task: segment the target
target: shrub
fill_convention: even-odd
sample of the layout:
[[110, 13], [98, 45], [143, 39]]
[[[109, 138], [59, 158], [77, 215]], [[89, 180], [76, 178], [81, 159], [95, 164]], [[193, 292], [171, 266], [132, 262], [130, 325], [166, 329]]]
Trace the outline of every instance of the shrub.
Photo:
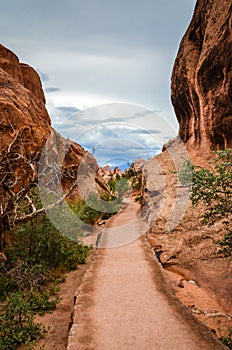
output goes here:
[[[59, 300], [56, 296], [51, 299], [51, 294], [57, 291], [57, 284], [65, 279], [64, 272], [76, 269], [78, 264], [84, 264], [90, 248], [82, 245], [60, 233], [44, 213], [44, 209], [40, 199], [41, 192], [36, 188], [29, 186], [26, 191], [22, 191], [10, 200], [1, 226], [0, 238], [7, 260], [0, 268], [0, 350], [15, 350], [19, 344], [33, 345], [42, 334], [46, 331], [42, 326], [33, 322], [35, 313], [43, 314], [54, 310]], [[53, 193], [46, 193], [46, 201], [49, 205], [54, 203], [54, 208], [48, 214], [53, 215], [60, 215], [57, 219], [61, 220], [70, 236], [77, 240], [81, 233], [81, 226], [72, 220], [73, 215], [65, 216], [70, 214], [70, 210], [64, 213], [60, 211], [60, 207], [56, 207], [58, 196]], [[17, 196], [17, 202], [14, 201]]]
[[192, 176], [194, 168], [194, 165], [188, 160], [186, 160], [183, 165], [181, 169], [178, 172], [177, 170], [178, 178], [178, 179], [183, 186], [188, 186], [192, 185]]
[[226, 232], [227, 232], [224, 236], [223, 240], [218, 241], [218, 243], [222, 248], [221, 252], [222, 252], [226, 255], [231, 255], [232, 253], [232, 230], [230, 228], [226, 227]]
[[35, 314], [35, 312], [40, 314], [41, 315], [45, 314], [45, 312], [50, 312], [55, 309], [58, 302], [59, 302], [59, 298], [54, 298], [52, 301], [50, 298], [51, 296], [49, 292], [45, 290], [44, 289], [41, 293], [37, 293], [33, 292], [28, 295], [26, 299], [26, 300], [28, 304], [29, 310], [33, 311]]
[[64, 278], [62, 274], [67, 271], [76, 269], [77, 265], [85, 263], [90, 248], [77, 243], [62, 235], [51, 223], [44, 214], [20, 226], [10, 233], [8, 240], [8, 247], [5, 252], [7, 259], [5, 266], [0, 267], [0, 317], [1, 321], [0, 326], [0, 349], [5, 350], [15, 350], [19, 344], [34, 344], [40, 336], [44, 334], [45, 330], [41, 325], [34, 323], [34, 315], [37, 313], [42, 314], [54, 310], [59, 300], [58, 298], [50, 298], [51, 293], [56, 292], [57, 286], [53, 283], [63, 282]]
[[232, 349], [232, 327], [229, 327], [228, 330], [228, 336], [223, 336], [219, 338], [222, 343], [226, 346], [229, 348], [227, 349]]
[[140, 203], [141, 205], [143, 202], [143, 197], [144, 196], [140, 195], [135, 197], [135, 201]]
[[134, 164], [132, 164], [129, 169], [126, 176], [124, 177], [129, 180], [130, 180], [131, 185], [133, 189], [140, 189], [142, 185], [143, 177], [142, 171], [136, 171], [133, 165]]
[[8, 296], [5, 301], [0, 307], [0, 315], [1, 319], [0, 328], [0, 350], [15, 350], [19, 344], [23, 343], [26, 344], [33, 344], [45, 333], [45, 329], [41, 325], [34, 323], [34, 315], [32, 310], [29, 304], [25, 299], [22, 293], [18, 292], [19, 293], [13, 293]]
[[202, 202], [206, 208], [203, 218], [203, 224], [212, 225], [219, 220], [223, 220], [223, 223], [225, 231], [225, 235], [223, 240], [218, 243], [223, 247], [223, 251], [228, 254], [232, 254], [232, 231], [231, 227], [232, 211], [232, 149], [227, 149], [223, 151], [217, 151], [214, 163], [215, 170], [213, 171], [206, 169], [202, 169], [198, 171], [193, 171], [192, 178], [192, 190], [191, 199], [193, 204], [196, 205]]
[[[17, 286], [16, 290], [21, 291], [37, 291], [41, 290], [47, 285], [50, 280], [50, 274], [49, 270], [45, 269], [45, 267], [41, 265], [30, 265], [26, 262], [18, 260], [16, 264], [8, 273], [8, 278], [13, 282], [15, 286]], [[5, 293], [9, 291], [10, 290], [5, 289]]]
[[68, 271], [68, 265], [65, 261], [72, 256], [73, 263], [71, 268], [73, 269], [74, 261], [75, 259], [75, 266], [80, 263], [84, 263], [88, 254], [89, 248], [83, 246], [71, 240], [63, 235], [55, 228], [47, 217], [44, 215], [42, 216], [22, 225], [14, 230], [11, 235], [10, 244], [9, 248], [5, 251], [8, 259], [7, 264], [10, 267], [15, 267], [17, 261], [23, 262], [23, 266], [33, 267], [30, 272], [28, 269], [29, 276], [33, 271], [34, 275], [36, 271], [41, 274], [46, 274], [46, 270], [48, 270], [65, 267]]
[[4, 274], [0, 271], [0, 302], [5, 299], [5, 294], [8, 293], [13, 293], [11, 292], [17, 291], [17, 283], [12, 279], [8, 276]]
[[90, 195], [86, 201], [82, 199], [78, 199], [75, 203], [70, 204], [73, 211], [77, 216], [81, 220], [85, 223], [92, 224], [101, 219], [107, 219], [111, 216], [119, 211], [121, 204], [122, 197], [124, 193], [127, 188], [127, 181], [123, 180], [119, 182], [115, 183], [115, 189], [118, 191], [117, 196], [112, 194], [104, 194], [101, 198], [95, 193], [90, 194]]

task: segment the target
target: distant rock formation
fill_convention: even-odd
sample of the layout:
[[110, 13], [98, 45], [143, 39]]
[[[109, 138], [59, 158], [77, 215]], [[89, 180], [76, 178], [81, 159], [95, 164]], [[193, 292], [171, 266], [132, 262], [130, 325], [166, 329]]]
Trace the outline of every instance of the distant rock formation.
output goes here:
[[98, 175], [102, 178], [103, 178], [106, 183], [108, 183], [109, 180], [115, 180], [117, 175], [121, 178], [122, 177], [122, 173], [118, 166], [111, 170], [109, 165], [107, 165], [103, 167], [99, 167], [98, 171]]
[[192, 20], [181, 42], [175, 63], [172, 76], [171, 93], [172, 101], [179, 124], [179, 135], [189, 149], [207, 153], [211, 150], [223, 149], [227, 147], [232, 147], [232, 32], [231, 28], [232, 24], [232, 5], [231, 0], [198, 0], [195, 9]]

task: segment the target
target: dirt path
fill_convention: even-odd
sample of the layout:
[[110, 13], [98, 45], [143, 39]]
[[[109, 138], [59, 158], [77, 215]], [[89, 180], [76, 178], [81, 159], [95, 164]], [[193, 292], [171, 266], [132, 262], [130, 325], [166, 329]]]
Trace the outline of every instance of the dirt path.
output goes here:
[[[162, 279], [159, 275], [158, 263], [145, 250], [143, 240], [139, 239], [132, 240], [140, 236], [141, 228], [138, 216], [138, 205], [132, 202], [124, 210], [109, 221], [107, 227], [103, 233], [102, 246], [115, 248], [99, 249], [94, 261], [87, 273], [81, 286], [76, 293], [77, 299], [74, 321], [69, 337], [68, 350], [164, 350], [200, 350], [225, 349], [222, 345], [181, 306], [176, 300], [172, 300], [169, 294], [160, 292], [165, 290]], [[131, 243], [125, 245], [126, 241]]]

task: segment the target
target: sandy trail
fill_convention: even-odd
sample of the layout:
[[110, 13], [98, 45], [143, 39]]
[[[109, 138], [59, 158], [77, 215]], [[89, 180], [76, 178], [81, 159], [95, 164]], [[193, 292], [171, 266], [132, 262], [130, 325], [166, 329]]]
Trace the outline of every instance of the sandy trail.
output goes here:
[[[166, 350], [213, 350], [225, 348], [204, 328], [200, 326], [192, 317], [186, 316], [171, 298], [161, 292], [158, 280], [155, 276], [155, 270], [153, 266], [157, 263], [147, 256], [142, 239], [131, 240], [141, 235], [141, 225], [138, 213], [138, 205], [132, 201], [124, 210], [111, 219], [103, 233], [102, 243], [103, 247], [115, 247], [107, 249], [98, 249], [94, 262], [86, 275], [81, 287], [77, 292], [77, 300], [74, 323], [70, 332], [68, 350]], [[133, 241], [126, 245], [126, 241]]]

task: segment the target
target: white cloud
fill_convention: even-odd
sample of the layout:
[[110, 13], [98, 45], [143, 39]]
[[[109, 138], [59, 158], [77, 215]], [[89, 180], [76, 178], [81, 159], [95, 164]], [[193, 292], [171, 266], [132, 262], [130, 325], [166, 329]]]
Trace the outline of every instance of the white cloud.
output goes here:
[[[189, 22], [196, 0], [178, 0], [174, 2], [167, 0], [121, 1], [98, 0], [75, 0], [50, 2], [43, 0], [36, 2], [28, 0], [11, 0], [1, 5], [0, 20], [0, 29], [3, 44], [11, 49], [19, 56], [21, 61], [28, 63], [39, 70], [44, 84], [48, 109], [54, 126], [65, 136], [78, 139], [90, 148], [107, 138], [109, 144], [115, 138], [120, 139], [127, 150], [125, 138], [130, 136], [139, 143], [141, 153], [145, 149], [157, 150], [156, 144], [166, 143], [168, 136], [174, 136], [177, 132], [177, 125], [170, 101], [170, 77], [173, 64], [180, 40]], [[127, 103], [138, 106], [133, 110], [112, 108], [108, 106], [103, 113], [102, 104]], [[125, 126], [111, 130], [108, 125], [114, 121]], [[159, 110], [159, 112], [147, 112], [143, 107]], [[86, 109], [97, 105], [102, 107], [86, 111]], [[139, 150], [135, 144], [131, 148], [136, 149], [139, 157]], [[77, 111], [73, 108], [84, 109], [84, 113]], [[105, 153], [110, 156], [110, 151], [106, 148]], [[158, 130], [159, 133], [152, 132], [148, 130]], [[94, 132], [89, 131], [95, 127]], [[111, 154], [116, 154], [112, 149]], [[155, 141], [151, 138], [155, 136]]]
[[[76, 111], [70, 108], [71, 113], [65, 117], [62, 109], [55, 110], [57, 113], [55, 127], [61, 134], [71, 139], [80, 144], [93, 153], [99, 164], [104, 164], [108, 158], [113, 164], [115, 159], [122, 158], [132, 162], [139, 156], [147, 159], [156, 155], [161, 149], [163, 144], [167, 141], [167, 137], [171, 137], [175, 136], [175, 131], [168, 122], [161, 118], [156, 111], [150, 111], [140, 106], [125, 104], [110, 104], [90, 108], [83, 111]], [[64, 111], [68, 112], [69, 108], [65, 108]], [[149, 128], [143, 127], [149, 124]]]

